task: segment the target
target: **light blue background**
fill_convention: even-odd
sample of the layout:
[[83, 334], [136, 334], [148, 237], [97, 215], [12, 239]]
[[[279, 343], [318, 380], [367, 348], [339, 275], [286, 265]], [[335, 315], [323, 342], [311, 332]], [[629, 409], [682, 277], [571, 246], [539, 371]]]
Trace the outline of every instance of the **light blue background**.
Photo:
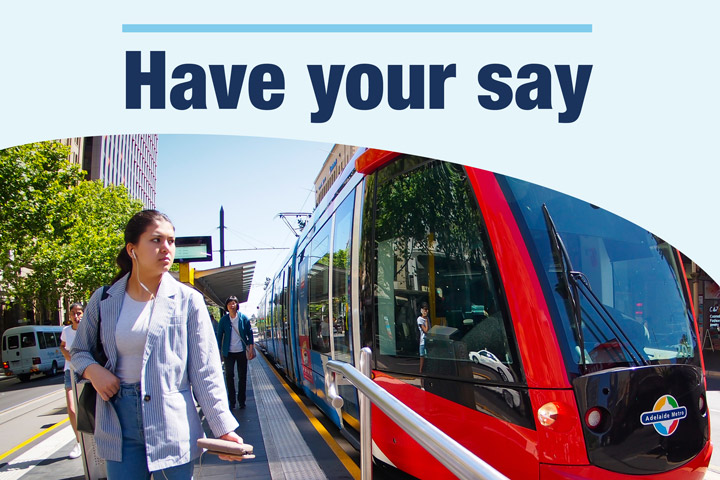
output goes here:
[[[720, 10], [717, 2], [503, 2], [415, 1], [346, 3], [281, 1], [268, 4], [243, 5], [236, 2], [119, 2], [111, 6], [86, 2], [3, 2], [0, 11], [0, 148], [50, 138], [125, 133], [206, 133], [272, 137], [352, 144], [426, 155], [508, 174], [561, 190], [611, 210], [660, 235], [699, 263], [712, 276], [720, 279], [720, 261], [715, 247], [720, 228], [713, 218], [717, 204], [719, 97], [715, 92], [720, 70], [717, 60], [720, 33], [715, 24]], [[169, 88], [179, 82], [169, 77], [176, 64], [279, 64], [286, 76], [285, 102], [278, 110], [266, 112], [253, 109], [244, 90], [237, 111], [219, 111], [210, 97], [207, 111], [125, 110], [125, 52], [130, 50], [166, 50]], [[371, 63], [385, 70], [388, 64], [457, 64], [457, 77], [447, 82], [445, 110], [392, 111], [385, 103], [373, 111], [355, 111], [340, 99], [330, 122], [311, 125], [309, 114], [317, 109], [305, 65]], [[558, 83], [553, 84], [553, 111], [522, 111], [513, 106], [496, 113], [478, 106], [477, 70], [488, 63], [503, 63], [515, 71], [527, 63], [555, 64], [594, 65], [582, 114], [574, 124], [558, 124], [557, 113], [564, 110]], [[319, 24], [592, 24], [590, 33], [122, 33], [123, 23]]]

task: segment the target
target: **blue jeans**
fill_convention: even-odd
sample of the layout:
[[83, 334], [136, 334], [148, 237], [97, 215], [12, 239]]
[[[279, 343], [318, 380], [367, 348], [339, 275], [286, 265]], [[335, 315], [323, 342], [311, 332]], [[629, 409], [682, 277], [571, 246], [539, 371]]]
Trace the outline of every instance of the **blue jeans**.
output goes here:
[[[65, 389], [69, 391], [72, 387], [71, 381], [72, 382], [71, 376], [74, 372], [70, 370], [65, 370], [64, 373], [64, 381]], [[75, 378], [77, 384], [81, 381], [81, 377], [75, 373]]]
[[[122, 433], [122, 462], [106, 461], [108, 480], [141, 479], [150, 480], [151, 474], [148, 469], [146, 454], [144, 430], [141, 404], [142, 398], [139, 384], [122, 384], [120, 389], [111, 401], [116, 411], [120, 421]], [[193, 476], [194, 462], [189, 463], [152, 472], [152, 479], [157, 480], [191, 480]]]

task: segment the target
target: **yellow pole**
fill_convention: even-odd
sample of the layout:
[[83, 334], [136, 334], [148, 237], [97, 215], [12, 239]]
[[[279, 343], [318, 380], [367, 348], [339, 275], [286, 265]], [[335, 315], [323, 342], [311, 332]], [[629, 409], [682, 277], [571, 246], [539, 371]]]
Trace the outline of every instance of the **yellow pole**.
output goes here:
[[430, 315], [431, 323], [435, 325], [438, 320], [436, 317], [436, 305], [435, 298], [436, 294], [435, 277], [435, 266], [434, 243], [434, 235], [432, 232], [428, 234], [428, 289], [428, 301], [430, 309]]
[[179, 263], [180, 268], [179, 273], [180, 281], [187, 284], [194, 285], [194, 269], [190, 268], [189, 263]]

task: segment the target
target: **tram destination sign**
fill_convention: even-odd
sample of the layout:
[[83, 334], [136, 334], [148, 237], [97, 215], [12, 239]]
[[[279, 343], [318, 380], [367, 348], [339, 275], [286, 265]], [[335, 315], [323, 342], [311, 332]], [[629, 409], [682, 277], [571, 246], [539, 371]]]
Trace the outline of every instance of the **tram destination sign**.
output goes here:
[[198, 262], [207, 261], [212, 261], [212, 236], [195, 236], [191, 237], [176, 237], [175, 244], [176, 249], [174, 263], [180, 263]]

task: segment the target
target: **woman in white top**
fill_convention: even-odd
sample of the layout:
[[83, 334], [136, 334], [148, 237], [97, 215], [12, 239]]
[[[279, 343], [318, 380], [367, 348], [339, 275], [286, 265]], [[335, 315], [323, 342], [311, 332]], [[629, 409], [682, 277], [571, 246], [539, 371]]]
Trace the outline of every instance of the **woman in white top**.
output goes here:
[[[125, 246], [116, 259], [121, 270], [108, 290], [100, 289], [94, 293], [87, 306], [85, 318], [78, 332], [72, 352], [72, 361], [76, 371], [91, 381], [97, 392], [95, 439], [99, 456], [106, 459], [108, 480], [153, 478], [192, 479], [193, 461], [202, 453], [196, 441], [204, 435], [193, 397], [197, 398], [214, 436], [242, 444], [242, 439], [234, 432], [238, 424], [228, 407], [218, 350], [213, 329], [202, 295], [195, 290], [180, 283], [167, 273], [173, 262], [175, 250], [174, 226], [166, 216], [154, 210], [145, 210], [132, 217], [125, 229]], [[93, 355], [99, 323], [103, 349], [108, 359], [105, 365], [98, 364]]]
[[73, 449], [68, 455], [70, 459], [78, 458], [81, 454], [80, 437], [77, 428], [77, 422], [76, 411], [72, 391], [72, 382], [71, 375], [75, 375], [77, 382], [78, 378], [71, 366], [70, 350], [74, 341], [79, 324], [83, 316], [83, 306], [79, 303], [73, 303], [69, 309], [69, 319], [71, 324], [64, 327], [61, 336], [60, 351], [65, 358], [64, 377], [65, 390], [67, 409], [70, 422], [75, 433], [77, 442]]

